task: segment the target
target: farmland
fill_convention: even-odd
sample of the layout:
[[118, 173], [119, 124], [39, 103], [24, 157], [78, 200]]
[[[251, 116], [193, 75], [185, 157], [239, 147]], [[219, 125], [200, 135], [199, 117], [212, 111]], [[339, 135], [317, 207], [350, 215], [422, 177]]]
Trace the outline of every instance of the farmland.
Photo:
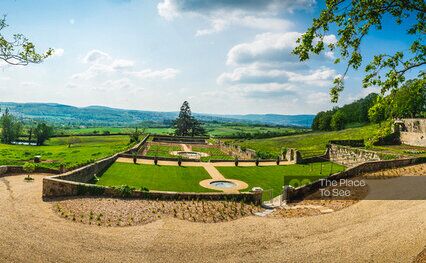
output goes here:
[[354, 140], [359, 139], [367, 139], [372, 137], [378, 127], [377, 125], [368, 125], [361, 127], [351, 128], [339, 131], [323, 132], [312, 132], [304, 134], [292, 135], [263, 139], [241, 140], [227, 140], [227, 142], [255, 150], [259, 153], [259, 152], [264, 155], [274, 157], [280, 154], [281, 150], [284, 148], [295, 148], [301, 151], [303, 157], [308, 157], [322, 155], [325, 151], [327, 143], [331, 140], [339, 140], [350, 139]]
[[0, 144], [0, 165], [21, 165], [28, 161], [31, 161], [36, 155], [40, 155], [42, 159], [40, 166], [51, 168], [58, 168], [62, 163], [67, 169], [78, 167], [117, 153], [126, 149], [131, 146], [129, 143], [129, 136], [120, 136], [81, 136], [79, 142], [68, 147], [68, 141], [66, 137], [53, 138], [47, 141], [45, 146], [37, 146], [15, 145]]

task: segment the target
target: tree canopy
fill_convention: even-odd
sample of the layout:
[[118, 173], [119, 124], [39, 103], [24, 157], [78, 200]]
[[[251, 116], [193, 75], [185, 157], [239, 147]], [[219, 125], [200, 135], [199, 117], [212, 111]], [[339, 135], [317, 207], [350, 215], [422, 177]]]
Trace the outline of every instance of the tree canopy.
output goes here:
[[384, 97], [379, 97], [376, 104], [372, 107], [370, 109], [368, 113], [371, 122], [379, 123], [386, 120], [396, 118], [407, 118], [426, 117], [426, 79], [419, 79], [417, 80], [411, 80], [406, 82], [400, 89], [392, 91], [390, 94]]
[[10, 144], [18, 139], [21, 134], [22, 130], [22, 126], [21, 122], [17, 120], [15, 116], [14, 116], [8, 111], [10, 110], [6, 108], [2, 115], [0, 119], [1, 135], [1, 142], [3, 143]]
[[358, 100], [340, 107], [336, 107], [331, 110], [319, 112], [315, 117], [313, 121], [312, 128], [314, 130], [328, 131], [331, 130], [339, 130], [344, 129], [346, 125], [351, 124], [357, 123], [361, 124], [370, 122], [369, 115], [369, 111], [373, 106], [376, 102], [379, 96], [375, 93], [371, 93], [364, 98]]
[[[349, 68], [357, 69], [361, 66], [363, 59], [360, 49], [365, 37], [373, 30], [381, 30], [384, 19], [393, 18], [397, 25], [402, 25], [407, 28], [406, 33], [410, 42], [409, 50], [399, 51], [392, 54], [378, 52], [365, 68], [365, 75], [363, 79], [363, 87], [379, 86], [382, 94], [399, 87], [406, 82], [408, 73], [414, 69], [418, 69], [417, 74], [410, 74], [411, 78], [425, 79], [425, 72], [420, 67], [426, 64], [425, 58], [426, 48], [424, 41], [426, 30], [425, 22], [426, 4], [425, 0], [362, 0], [358, 1], [342, 0], [327, 0], [325, 9], [320, 13], [319, 17], [314, 19], [312, 25], [298, 40], [298, 45], [293, 51], [303, 61], [309, 59], [311, 54], [318, 54], [326, 49], [324, 38], [332, 29], [337, 28], [337, 43], [328, 43], [328, 48], [336, 53], [337, 57], [334, 62], [339, 64], [342, 60], [347, 61], [346, 70], [334, 80], [334, 85], [330, 91], [332, 102], [337, 102], [340, 93], [344, 88], [344, 80]], [[376, 47], [379, 51], [381, 47]]]
[[11, 65], [27, 65], [30, 63], [40, 63], [45, 59], [53, 54], [54, 50], [50, 48], [42, 54], [37, 52], [34, 44], [22, 34], [14, 34], [12, 39], [8, 40], [2, 33], [3, 29], [4, 29], [8, 26], [6, 22], [6, 16], [3, 16], [0, 20], [0, 59]]
[[182, 105], [180, 109], [180, 112], [178, 118], [174, 121], [175, 135], [180, 136], [195, 136], [204, 135], [207, 133], [206, 132], [201, 122], [200, 122], [192, 116], [191, 110], [188, 102], [186, 100]]

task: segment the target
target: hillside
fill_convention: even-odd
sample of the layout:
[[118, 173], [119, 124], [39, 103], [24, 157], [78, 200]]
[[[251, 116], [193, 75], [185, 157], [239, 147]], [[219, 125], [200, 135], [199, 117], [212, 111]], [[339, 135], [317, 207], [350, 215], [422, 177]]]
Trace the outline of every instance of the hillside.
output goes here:
[[366, 139], [371, 137], [377, 129], [379, 125], [369, 125], [361, 127], [352, 128], [339, 131], [325, 132], [313, 132], [305, 134], [285, 136], [265, 139], [243, 140], [235, 140], [230, 142], [238, 145], [255, 150], [266, 155], [277, 156], [283, 147], [288, 148], [295, 148], [301, 151], [303, 157], [308, 157], [322, 155], [325, 151], [326, 145], [330, 140], [359, 139]]
[[[168, 123], [177, 117], [178, 112], [165, 112], [147, 111], [119, 109], [100, 106], [91, 106], [82, 108], [66, 105], [50, 103], [24, 103], [0, 102], [0, 109], [9, 108], [11, 112], [23, 119], [34, 119], [47, 121], [59, 125], [70, 125], [99, 126], [125, 126], [137, 124], [143, 122], [152, 122], [158, 124]], [[226, 115], [204, 114], [193, 113], [196, 117], [203, 121], [214, 122], [223, 122], [227, 123], [234, 122], [243, 122], [248, 123], [287, 126], [309, 127], [311, 126], [314, 115], [286, 115], [264, 114], [236, 115]]]

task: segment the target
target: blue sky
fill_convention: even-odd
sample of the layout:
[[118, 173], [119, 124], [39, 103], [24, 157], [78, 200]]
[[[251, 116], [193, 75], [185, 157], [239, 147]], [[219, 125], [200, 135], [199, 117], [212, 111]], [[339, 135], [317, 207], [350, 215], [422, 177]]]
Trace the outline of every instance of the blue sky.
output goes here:
[[[289, 55], [298, 36], [306, 29], [322, 7], [322, 3], [311, 0], [248, 0], [244, 1], [228, 0], [207, 1], [197, 0], [122, 1], [118, 0], [66, 1], [49, 1], [1, 0], [0, 5], [0, 14], [6, 14], [9, 27], [1, 34], [23, 33], [35, 43], [40, 50], [51, 47], [57, 50], [55, 55], [41, 64], [24, 67], [11, 67], [0, 63], [0, 101], [32, 102], [53, 102], [78, 106], [101, 105], [113, 107], [144, 110], [176, 111], [184, 100], [188, 100], [194, 112], [229, 114], [265, 113], [294, 114], [315, 113], [333, 106], [329, 101], [328, 91], [335, 76], [343, 71], [343, 65], [333, 65], [332, 60], [333, 54], [329, 52], [320, 55], [305, 63], [298, 62], [296, 57]], [[390, 52], [399, 49], [406, 49], [408, 44], [401, 28], [395, 28], [391, 22], [387, 22], [383, 32], [375, 32], [367, 38], [362, 50], [367, 59], [377, 51], [377, 47], [384, 47]], [[360, 87], [362, 72], [350, 71], [346, 83], [346, 89], [342, 95], [340, 104], [362, 97], [375, 90], [365, 90]], [[335, 41], [334, 35], [330, 34], [327, 41]]]

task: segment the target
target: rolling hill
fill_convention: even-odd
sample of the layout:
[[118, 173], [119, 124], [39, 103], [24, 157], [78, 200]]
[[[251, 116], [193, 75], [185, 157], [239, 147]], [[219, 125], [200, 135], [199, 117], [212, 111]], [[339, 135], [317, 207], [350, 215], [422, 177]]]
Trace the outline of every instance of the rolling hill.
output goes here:
[[[25, 121], [33, 119], [42, 120], [59, 125], [74, 125], [97, 126], [125, 126], [137, 124], [143, 122], [150, 122], [158, 124], [168, 123], [177, 117], [178, 112], [168, 112], [146, 111], [120, 109], [101, 106], [77, 107], [67, 105], [52, 103], [26, 103], [0, 102], [0, 109], [8, 108], [11, 112]], [[266, 114], [232, 115], [227, 115], [205, 114], [194, 113], [194, 116], [205, 122], [223, 122], [227, 123], [238, 122], [286, 126], [310, 127], [313, 121], [314, 115], [288, 115]]]

